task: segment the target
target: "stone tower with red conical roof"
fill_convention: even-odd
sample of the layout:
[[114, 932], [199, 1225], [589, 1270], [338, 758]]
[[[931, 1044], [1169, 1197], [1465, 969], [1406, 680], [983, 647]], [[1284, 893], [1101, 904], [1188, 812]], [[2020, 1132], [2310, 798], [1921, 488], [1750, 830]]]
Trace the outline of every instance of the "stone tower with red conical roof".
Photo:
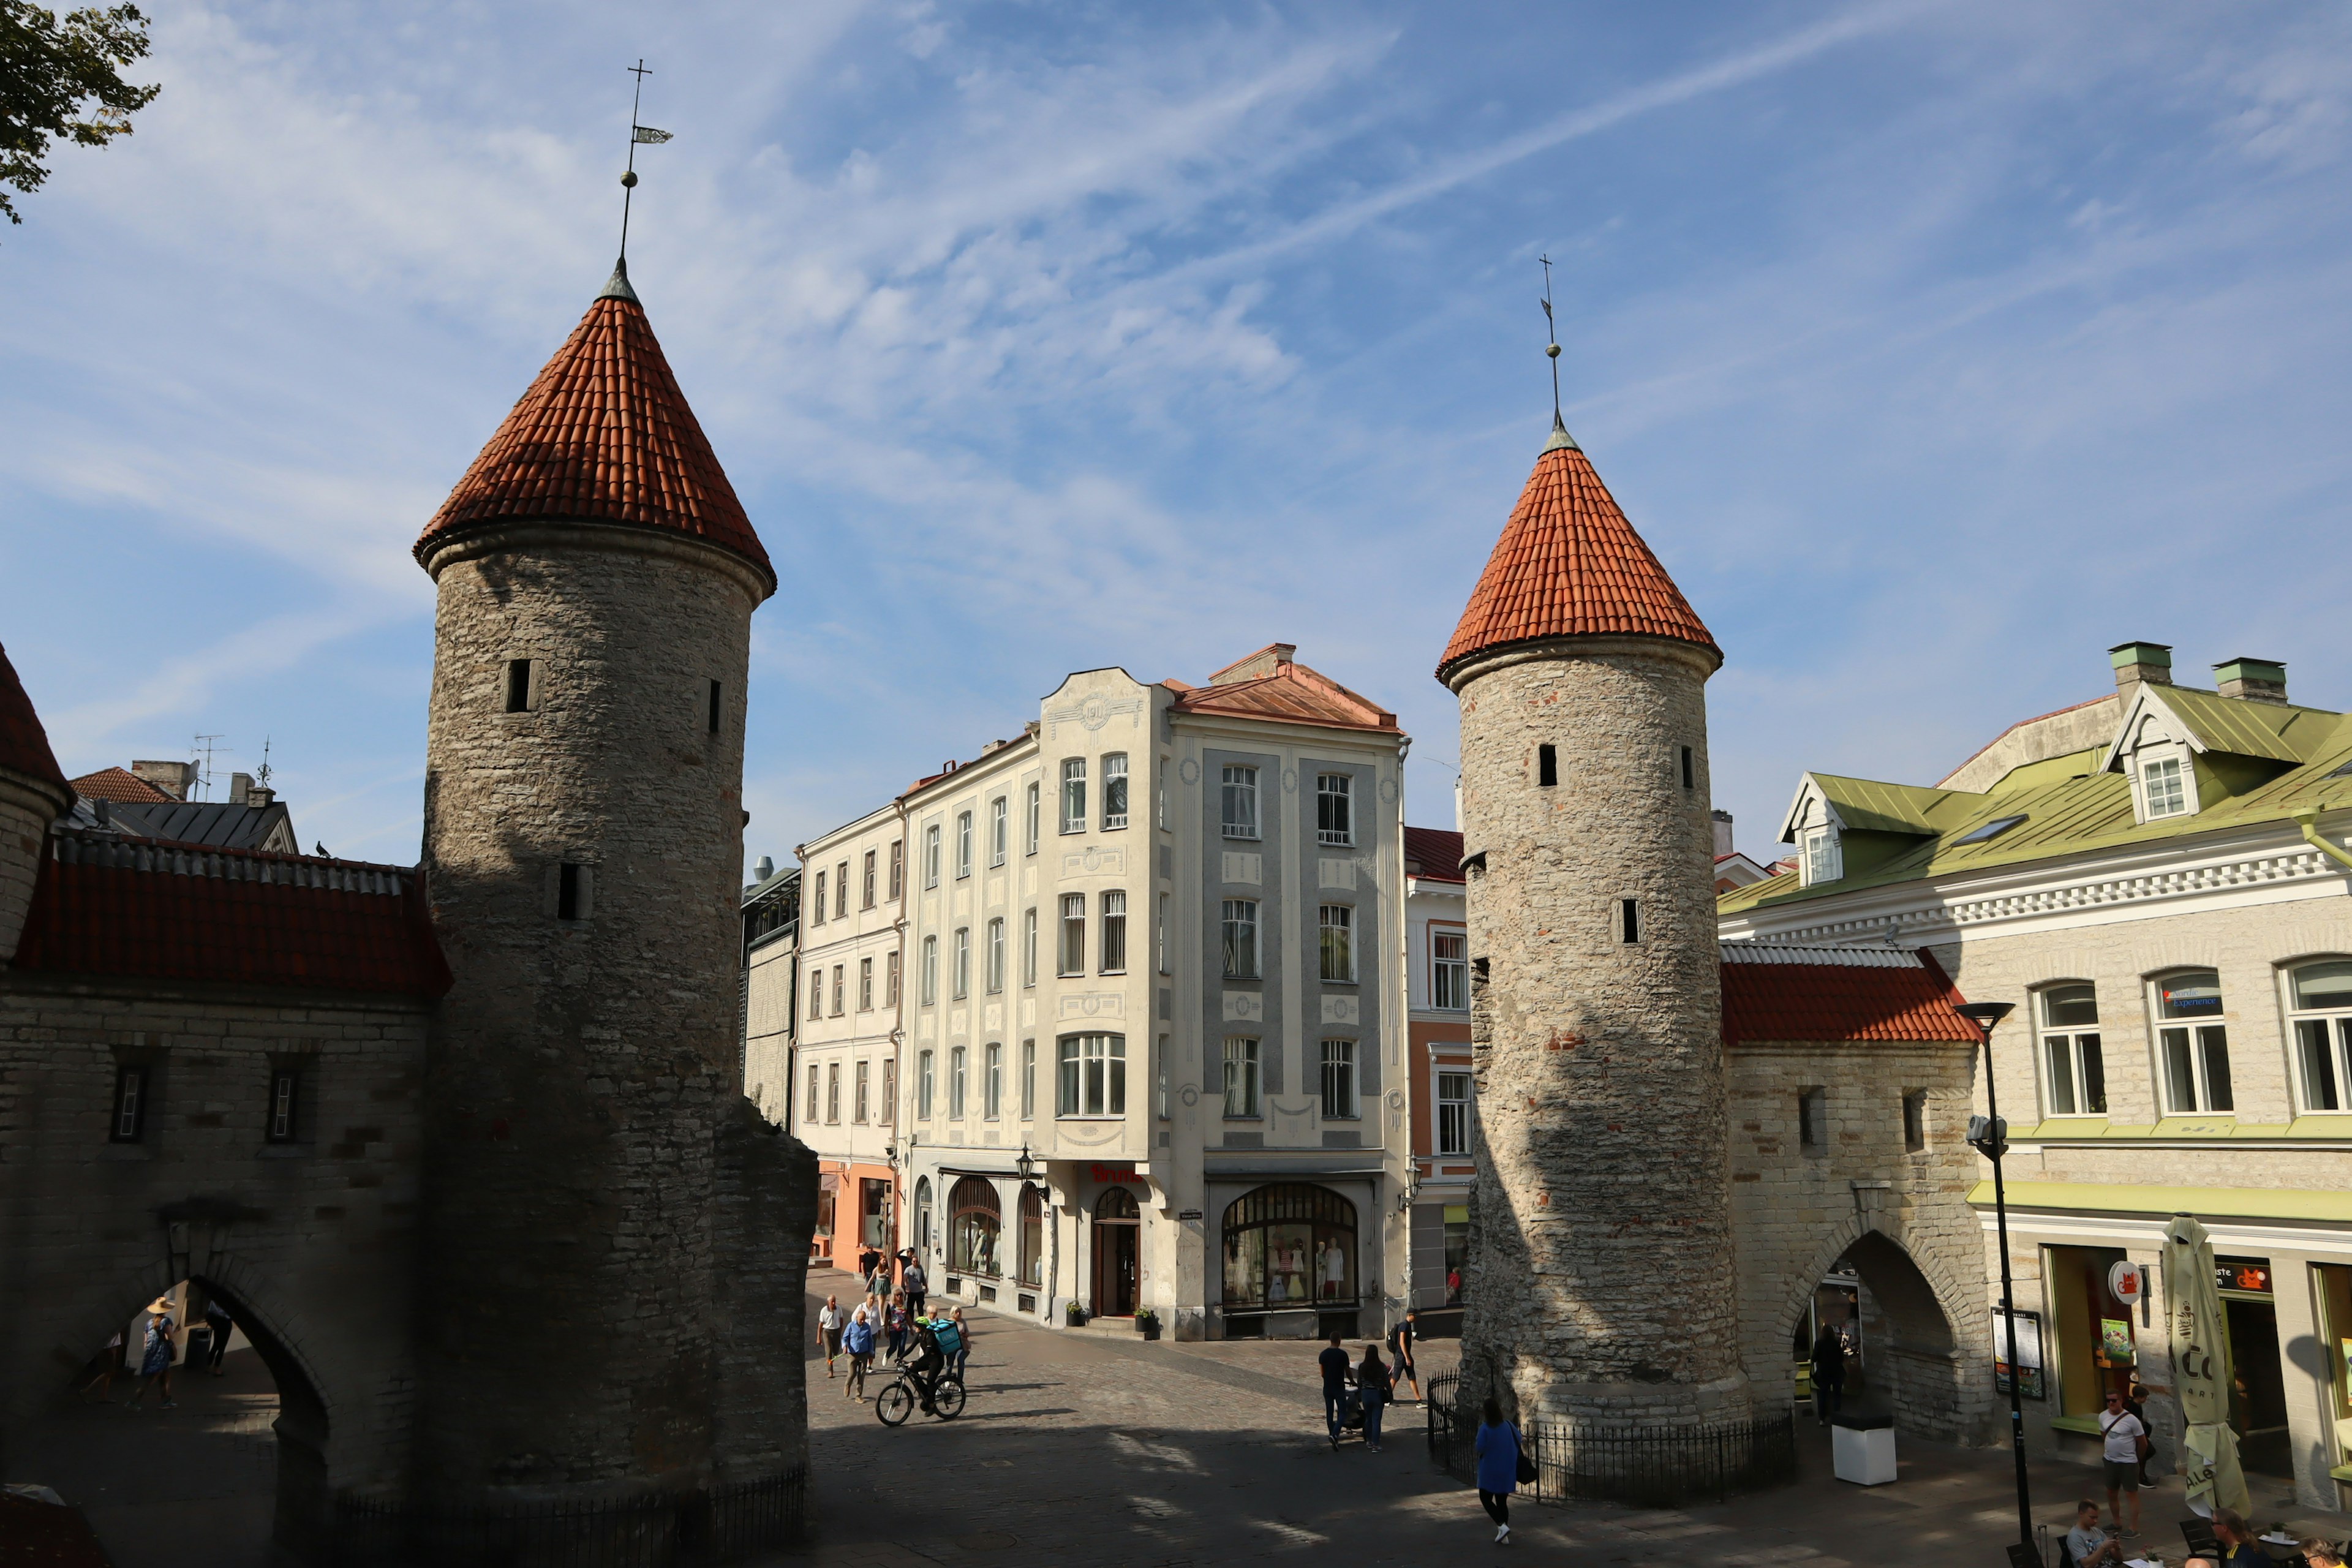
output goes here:
[[1462, 1397], [1470, 1417], [1490, 1392], [1526, 1418], [1654, 1430], [1745, 1418], [1750, 1412], [1734, 1300], [1704, 685], [1723, 658], [1713, 638], [1558, 419], [1436, 670], [1458, 698], [1478, 1136]]
[[514, 407], [414, 547], [438, 590], [425, 794], [424, 869], [436, 926], [455, 978], [430, 1037], [415, 1518], [491, 1517], [529, 1562], [533, 1531], [572, 1541], [591, 1513], [616, 1529], [749, 1544], [805, 1455], [798, 1322], [814, 1179], [806, 1151], [757, 1117], [737, 1083], [742, 760], [750, 618], [777, 585], [769, 557], [677, 384], [622, 268]]

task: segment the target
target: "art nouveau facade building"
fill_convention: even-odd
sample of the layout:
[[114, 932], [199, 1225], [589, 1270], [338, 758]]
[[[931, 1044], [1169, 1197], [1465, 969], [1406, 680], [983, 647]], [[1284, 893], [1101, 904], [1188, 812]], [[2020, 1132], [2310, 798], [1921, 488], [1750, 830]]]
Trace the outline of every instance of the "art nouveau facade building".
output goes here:
[[1423, 1310], [1423, 1331], [1442, 1331], [1453, 1325], [1448, 1310], [1459, 1307], [1467, 1264], [1469, 1206], [1475, 1184], [1473, 1069], [1469, 1007], [1470, 980], [1460, 832], [1408, 826], [1405, 830], [1409, 1089], [1414, 1169], [1410, 1244], [1412, 1274], [1410, 1305]]
[[[1402, 766], [1407, 742], [1391, 715], [1272, 646], [1194, 687], [1102, 669], [1070, 675], [1017, 735], [918, 783], [890, 806], [806, 846], [798, 1129], [842, 1182], [895, 1180], [908, 1207], [894, 1235], [918, 1249], [940, 1294], [1059, 1324], [1071, 1305], [1114, 1319], [1149, 1309], [1179, 1338], [1377, 1331], [1406, 1304], [1410, 1129], [1406, 1077]], [[855, 1086], [862, 1068], [876, 1096], [861, 1122]], [[844, 1084], [840, 1123], [833, 1120], [835, 1072]]]
[[[2175, 1212], [2195, 1213], [2214, 1234], [2238, 1393], [2231, 1414], [2247, 1469], [2292, 1477], [2305, 1503], [2339, 1509], [2352, 1499], [2352, 864], [2341, 847], [2352, 822], [2352, 716], [2287, 702], [2282, 666], [2246, 658], [2218, 665], [2216, 691], [2172, 685], [2168, 647], [2137, 642], [2112, 649], [2116, 691], [2014, 726], [1936, 786], [1919, 786], [1812, 773], [1802, 779], [1785, 825], [1798, 868], [1727, 894], [1717, 903], [1722, 936], [1737, 942], [1927, 949], [1969, 998], [2016, 1004], [1995, 1037], [1994, 1076], [2014, 1148], [2006, 1164], [2013, 1269], [2032, 1331], [2021, 1330], [2031, 1436], [2095, 1453], [2094, 1416], [2108, 1386], [2168, 1384], [2161, 1300], [2136, 1313], [2108, 1293], [2111, 1265], [2128, 1258], [2156, 1271], [2163, 1225]], [[1969, 1192], [1985, 1230], [1987, 1274], [1998, 1292], [1990, 1182]], [[2162, 1449], [2179, 1455], [2169, 1400], [2151, 1401]]]

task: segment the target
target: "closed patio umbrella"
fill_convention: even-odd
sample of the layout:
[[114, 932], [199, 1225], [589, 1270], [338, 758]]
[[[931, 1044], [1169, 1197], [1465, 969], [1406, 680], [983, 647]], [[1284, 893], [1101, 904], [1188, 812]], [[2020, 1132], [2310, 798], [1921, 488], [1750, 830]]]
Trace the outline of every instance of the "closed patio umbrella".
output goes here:
[[2174, 1389], [2184, 1425], [2184, 1475], [2188, 1502], [2196, 1512], [2210, 1517], [2218, 1506], [2248, 1512], [2252, 1507], [2238, 1458], [2236, 1435], [2227, 1424], [2231, 1381], [2228, 1327], [2215, 1277], [2213, 1255], [2208, 1232], [2192, 1215], [2178, 1215], [2167, 1226], [2162, 1268]]

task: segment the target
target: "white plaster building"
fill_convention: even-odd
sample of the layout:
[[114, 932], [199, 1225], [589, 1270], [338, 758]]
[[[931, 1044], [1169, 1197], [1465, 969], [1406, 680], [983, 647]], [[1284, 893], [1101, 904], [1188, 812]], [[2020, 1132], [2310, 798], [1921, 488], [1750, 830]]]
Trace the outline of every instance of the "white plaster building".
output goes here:
[[1407, 941], [1406, 954], [1414, 1188], [1411, 1216], [1411, 1306], [1421, 1309], [1423, 1333], [1457, 1332], [1461, 1280], [1466, 1276], [1470, 1204], [1475, 1184], [1475, 1102], [1469, 1005], [1470, 976], [1460, 832], [1408, 826], [1405, 830]]

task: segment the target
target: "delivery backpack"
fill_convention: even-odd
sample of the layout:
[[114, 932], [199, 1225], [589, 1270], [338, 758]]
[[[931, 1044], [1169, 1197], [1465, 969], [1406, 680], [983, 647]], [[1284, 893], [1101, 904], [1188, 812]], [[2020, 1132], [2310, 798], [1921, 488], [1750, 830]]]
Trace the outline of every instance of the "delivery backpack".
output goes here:
[[932, 1334], [942, 1354], [952, 1357], [961, 1349], [962, 1342], [961, 1333], [950, 1319], [932, 1320], [930, 1326]]

